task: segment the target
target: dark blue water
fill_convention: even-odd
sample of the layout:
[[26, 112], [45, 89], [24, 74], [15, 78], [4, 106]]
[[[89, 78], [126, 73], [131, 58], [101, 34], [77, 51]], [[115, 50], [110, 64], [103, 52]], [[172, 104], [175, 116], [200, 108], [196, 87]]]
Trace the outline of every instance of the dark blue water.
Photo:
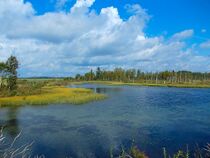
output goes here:
[[137, 146], [148, 154], [151, 158], [158, 158], [162, 157], [162, 147], [166, 147], [168, 152], [172, 153], [179, 149], [186, 149], [187, 144], [190, 149], [194, 149], [195, 145], [198, 144], [202, 147], [208, 142], [210, 142], [210, 89], [193, 89], [171, 88], [149, 87], [139, 87], [119, 86], [115, 87], [100, 85], [86, 84], [81, 87], [90, 88], [99, 93], [104, 93], [108, 95], [108, 99], [77, 106], [73, 105], [28, 106], [17, 108], [6, 108], [0, 109], [0, 126], [5, 126], [5, 131], [8, 137], [13, 137], [22, 130], [22, 138], [16, 143], [18, 145], [34, 141], [34, 144], [32, 148], [33, 154], [44, 154], [47, 158], [84, 157], [96, 158], [110, 157], [110, 149], [115, 153], [118, 153], [122, 146], [126, 149], [132, 144], [133, 140]]

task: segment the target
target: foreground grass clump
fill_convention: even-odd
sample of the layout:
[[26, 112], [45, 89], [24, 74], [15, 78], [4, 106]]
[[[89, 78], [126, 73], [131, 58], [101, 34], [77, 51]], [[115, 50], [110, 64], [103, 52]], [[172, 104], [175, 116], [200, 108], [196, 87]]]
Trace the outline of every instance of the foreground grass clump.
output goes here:
[[[207, 144], [204, 148], [200, 148], [197, 144], [196, 148], [190, 151], [189, 152], [188, 145], [186, 149], [187, 150], [179, 150], [176, 152], [172, 154], [169, 154], [166, 149], [167, 148], [163, 148], [163, 154], [157, 156], [161, 158], [210, 158], [210, 144]], [[121, 154], [118, 156], [116, 157], [121, 158], [149, 158], [149, 156], [148, 156], [143, 152], [136, 146], [132, 145], [131, 148], [126, 151], [123, 148]], [[111, 158], [115, 158], [114, 157], [111, 153]]]
[[[122, 153], [118, 156], [116, 157], [121, 158], [150, 158], [136, 146], [132, 145], [132, 146], [127, 152], [123, 149], [122, 148]], [[113, 154], [112, 156], [111, 154], [111, 158], [114, 158]]]
[[36, 105], [55, 104], [57, 103], [62, 104], [67, 103], [76, 104], [80, 104], [92, 101], [100, 100], [105, 98], [105, 95], [101, 94], [96, 94], [91, 91], [91, 90], [81, 88], [71, 88], [59, 87], [55, 87], [51, 86], [53, 87], [43, 87], [42, 90], [41, 94], [25, 96], [20, 96], [4, 97], [0, 98], [0, 107], [11, 106], [31, 105]]

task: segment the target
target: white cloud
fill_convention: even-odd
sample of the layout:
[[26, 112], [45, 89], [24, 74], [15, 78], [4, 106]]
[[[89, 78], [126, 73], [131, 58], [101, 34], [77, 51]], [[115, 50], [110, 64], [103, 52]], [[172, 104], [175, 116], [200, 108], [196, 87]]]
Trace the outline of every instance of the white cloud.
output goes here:
[[[183, 69], [209, 71], [210, 62], [209, 57], [205, 57], [196, 55], [195, 50], [186, 46], [184, 39], [192, 37], [195, 31], [191, 30], [187, 30], [175, 34], [168, 40], [163, 37], [147, 37], [144, 30], [150, 17], [144, 9], [139, 5], [128, 5], [124, 8], [129, 12], [133, 14], [126, 20], [122, 19], [118, 13], [118, 9], [111, 6], [106, 8], [102, 8], [98, 14], [89, 8], [94, 2], [94, 0], [78, 0], [75, 5], [71, 8], [69, 12], [52, 12], [37, 16], [30, 3], [24, 3], [19, 0], [1, 0], [0, 3], [0, 60], [5, 60], [11, 54], [16, 55], [20, 61], [21, 65], [19, 71], [22, 76], [64, 76], [86, 71], [92, 68], [99, 66], [110, 69], [114, 67], [140, 68], [146, 71], [156, 71], [168, 69]], [[66, 2], [61, 0], [60, 2]]]
[[182, 40], [192, 37], [194, 34], [194, 30], [190, 29], [189, 30], [185, 30], [181, 32], [177, 33], [172, 36], [172, 40]]
[[200, 44], [200, 47], [204, 49], [210, 49], [210, 40], [207, 41]]
[[72, 8], [72, 12], [73, 11], [79, 8], [87, 8], [91, 6], [92, 6], [92, 4], [96, 1], [94, 0], [77, 0], [75, 4]]

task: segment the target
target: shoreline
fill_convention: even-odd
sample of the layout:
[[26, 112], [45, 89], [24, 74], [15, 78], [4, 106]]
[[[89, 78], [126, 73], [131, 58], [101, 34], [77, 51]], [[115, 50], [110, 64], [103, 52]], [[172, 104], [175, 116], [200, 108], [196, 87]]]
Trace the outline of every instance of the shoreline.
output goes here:
[[131, 83], [112, 81], [79, 81], [77, 82], [73, 82], [70, 84], [82, 84], [86, 83], [95, 84], [101, 84], [115, 86], [138, 86], [155, 87], [161, 87], [182, 88], [206, 88], [206, 89], [210, 88], [210, 84], [185, 84], [187, 83], [183, 84], [173, 84], [165, 83], [167, 84], [160, 83], [162, 84], [148, 83], [139, 83], [137, 82]]

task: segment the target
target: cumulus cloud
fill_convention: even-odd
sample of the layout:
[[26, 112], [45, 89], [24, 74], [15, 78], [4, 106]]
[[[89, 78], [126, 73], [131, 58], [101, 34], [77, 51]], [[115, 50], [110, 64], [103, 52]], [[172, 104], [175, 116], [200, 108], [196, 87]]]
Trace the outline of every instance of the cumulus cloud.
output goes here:
[[[187, 69], [196, 71], [200, 70], [205, 71], [209, 70], [210, 62], [209, 57], [196, 55], [194, 48], [188, 48], [184, 40], [193, 36], [194, 30], [186, 30], [175, 34], [168, 40], [161, 36], [153, 37], [149, 37], [145, 34], [144, 30], [150, 17], [145, 9], [138, 5], [126, 5], [125, 10], [132, 15], [126, 20], [122, 19], [119, 14], [118, 9], [112, 6], [106, 8], [102, 8], [98, 14], [91, 8], [95, 0], [78, 0], [68, 12], [50, 12], [38, 16], [30, 3], [25, 3], [20, 0], [0, 0], [0, 60], [5, 60], [11, 54], [16, 55], [20, 61], [21, 65], [19, 71], [21, 76], [63, 76], [72, 75], [79, 72], [84, 72], [101, 65], [104, 69], [111, 69], [115, 67], [133, 68], [139, 68], [145, 71], [151, 71]], [[65, 3], [65, 0], [60, 0], [60, 3]]]

